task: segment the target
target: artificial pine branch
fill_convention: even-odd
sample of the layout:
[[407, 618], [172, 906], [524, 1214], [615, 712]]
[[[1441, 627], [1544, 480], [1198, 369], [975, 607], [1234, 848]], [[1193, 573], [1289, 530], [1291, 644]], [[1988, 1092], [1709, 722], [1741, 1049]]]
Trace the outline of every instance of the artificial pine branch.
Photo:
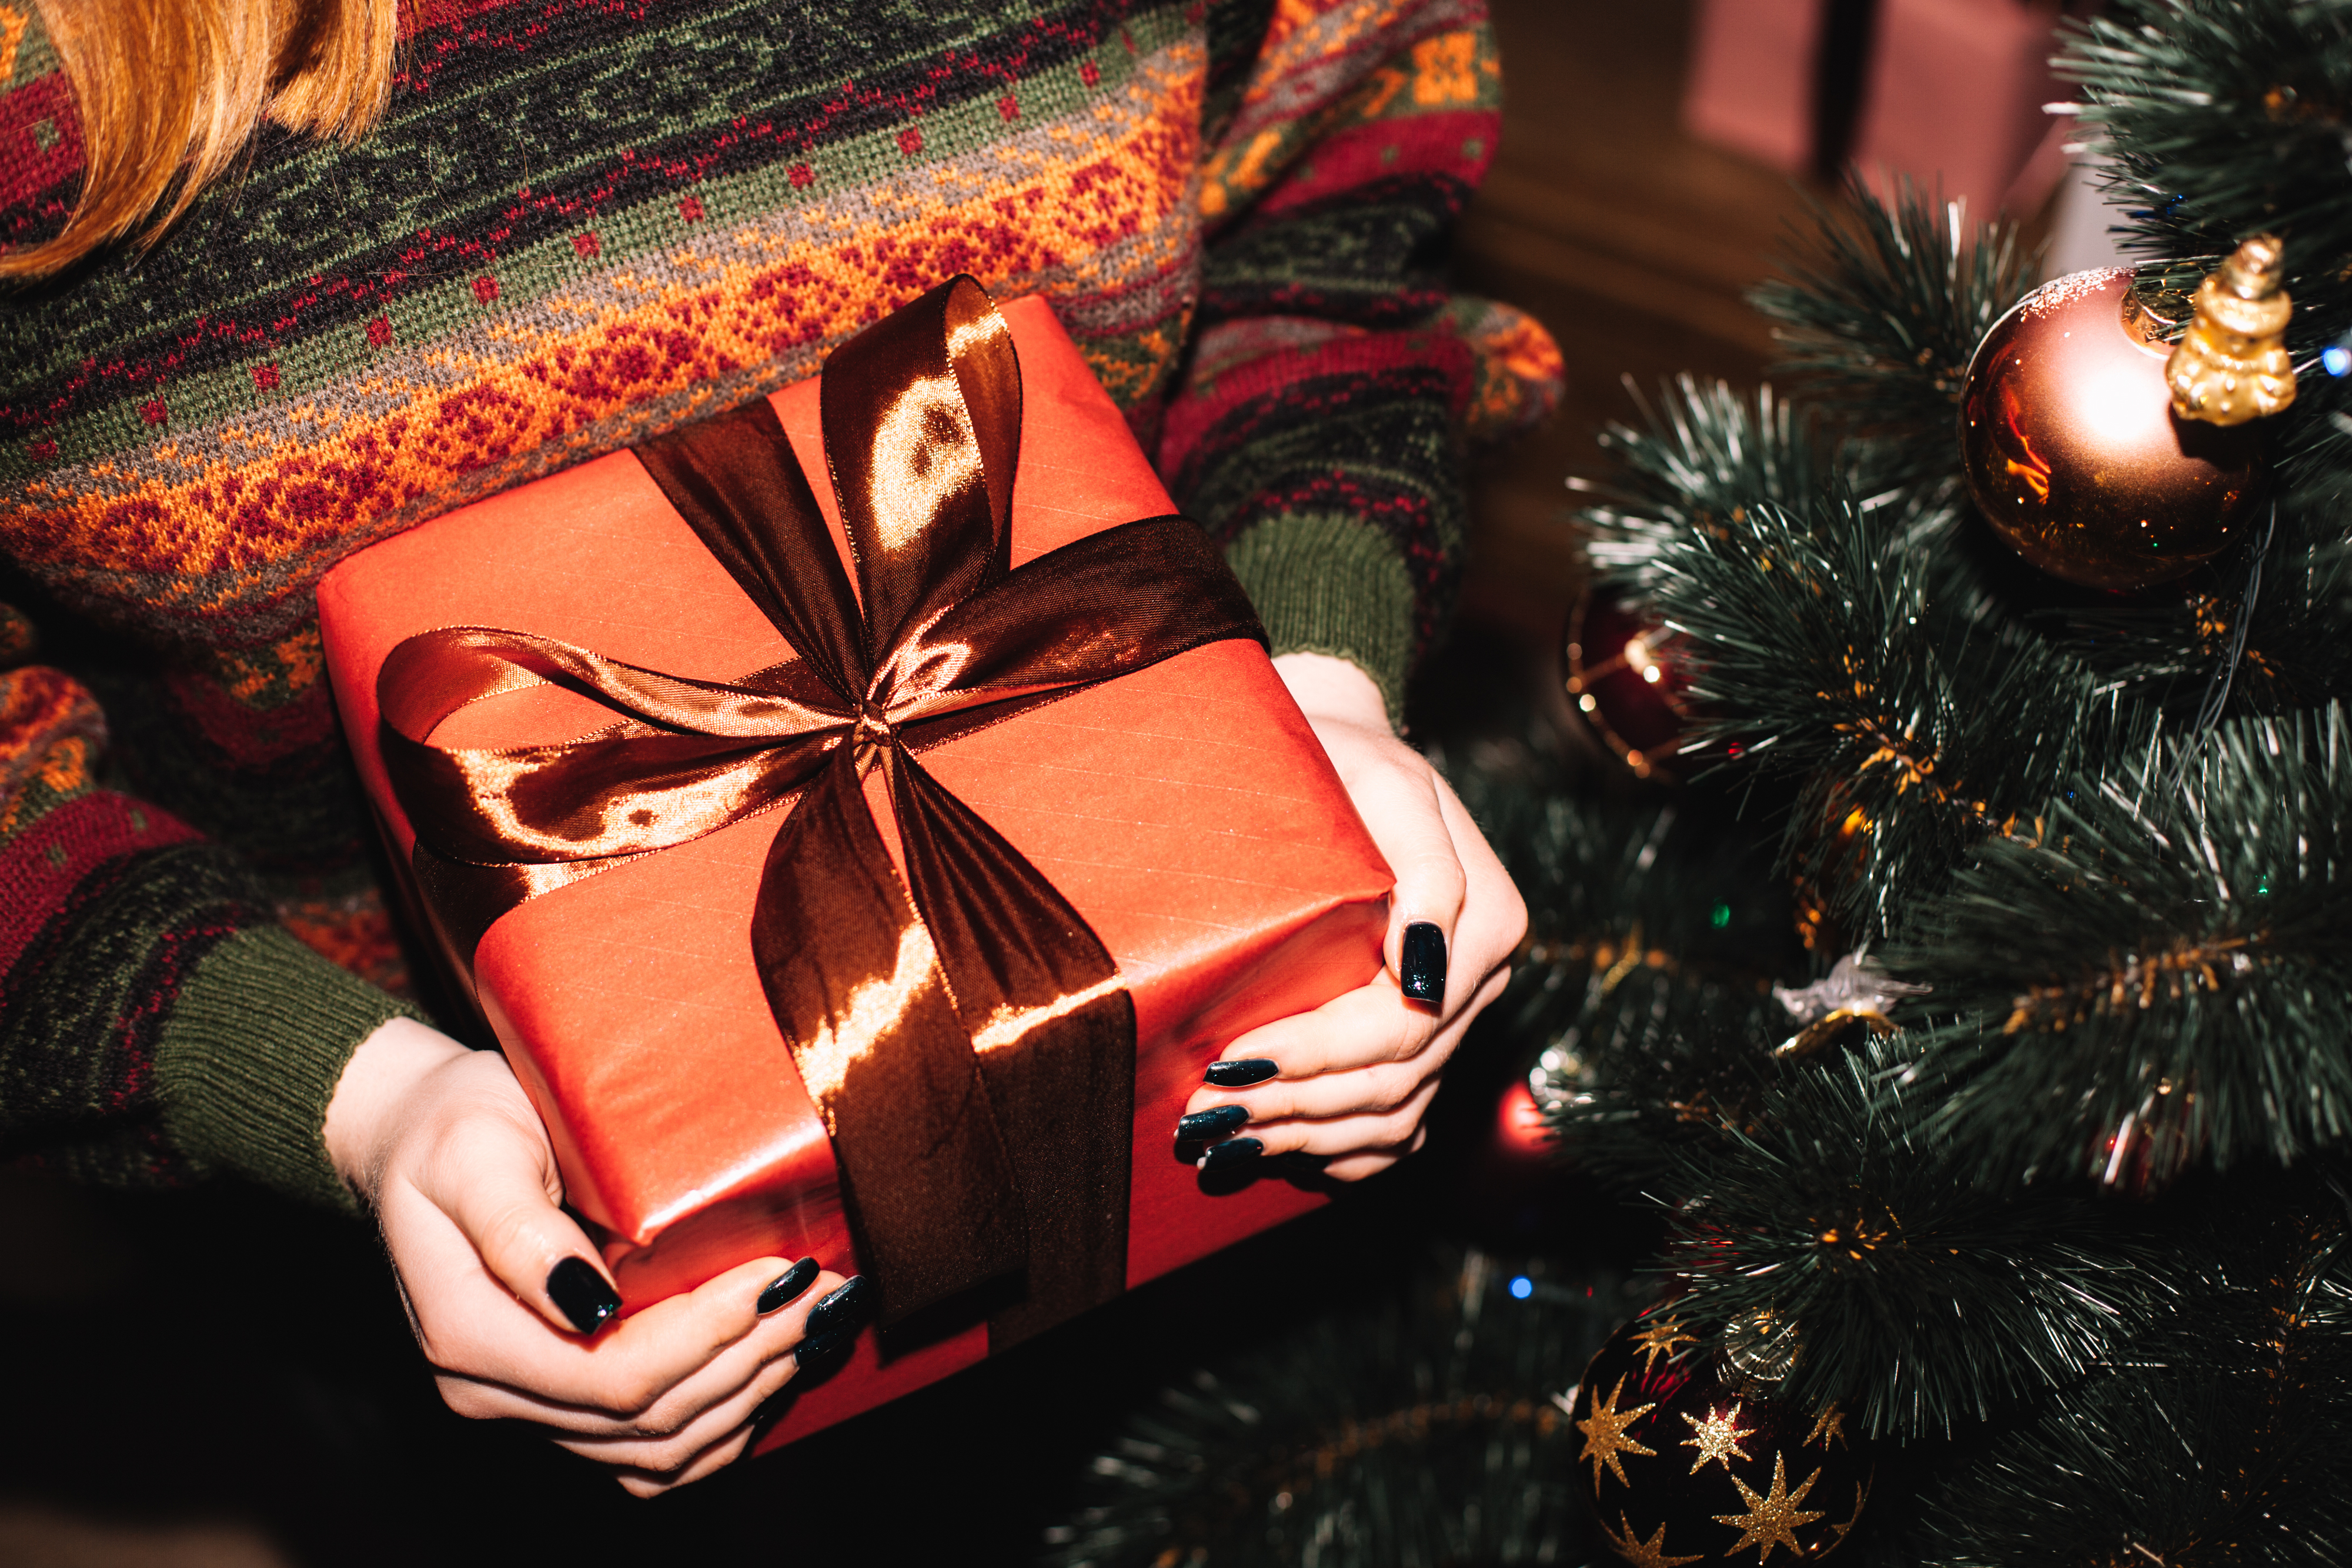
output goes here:
[[1988, 1436], [1967, 1463], [1944, 1469], [1927, 1490], [1924, 1515], [1906, 1543], [1907, 1560], [1937, 1568], [2038, 1568], [2044, 1563], [2164, 1563], [2168, 1568], [2332, 1568], [2352, 1558], [2352, 1259], [2347, 1259], [2340, 1195], [2322, 1190], [2284, 1194], [2273, 1181], [2217, 1196], [2182, 1230], [2171, 1267], [2195, 1291], [2183, 1313], [2140, 1336], [2105, 1370], [2051, 1402], [2028, 1423]]
[[1955, 416], [1967, 367], [1984, 334], [2027, 290], [2040, 258], [2021, 246], [2013, 224], [1971, 226], [1960, 203], [1937, 204], [1904, 181], [1890, 209], [1855, 176], [1849, 180], [1850, 218], [1814, 206], [1815, 235], [1811, 256], [1785, 264], [1788, 279], [1762, 284], [1749, 297], [1788, 350], [1782, 368], [1801, 378], [1807, 394], [1854, 428], [1890, 437], [1917, 475], [1956, 473]]
[[1801, 783], [1783, 858], [1818, 895], [1849, 946], [1877, 940], [1904, 925], [1912, 904], [1940, 885], [1971, 844], [2026, 820], [2124, 719], [2083, 668], [2013, 625], [1982, 619], [1971, 596], [1934, 591], [1952, 570], [1915, 542], [1925, 525], [1894, 528], [1849, 497], [1828, 495], [1799, 508], [1759, 503], [1716, 528], [1685, 534], [1661, 550], [1655, 602], [1667, 622], [1696, 643], [1692, 695], [1706, 706], [1690, 744], [1722, 747], [1742, 768], [1796, 776]]
[[1838, 1400], [1871, 1431], [1908, 1438], [1950, 1432], [2072, 1383], [2114, 1355], [2125, 1340], [2186, 1304], [2159, 1268], [2163, 1242], [2147, 1218], [2072, 1189], [2010, 1195], [1967, 1181], [1928, 1101], [1903, 1086], [1909, 1048], [1900, 1040], [1874, 1040], [1827, 1062], [1787, 1074], [1747, 1128], [1729, 1128], [1725, 1142], [1681, 1150], [1670, 1190], [1685, 1194], [1666, 1261], [1686, 1284], [1676, 1306], [1803, 1408]]
[[2333, 705], [2317, 714], [2225, 723], [2182, 760], [2169, 747], [2102, 779], [2089, 774], [2044, 812], [2038, 831], [1988, 838], [1945, 896], [1919, 909], [1907, 940], [1885, 955], [1891, 972], [1934, 987], [1933, 1003], [1954, 1017], [1928, 1035], [1918, 1075], [1949, 1093], [1941, 1115], [1974, 1173], [1987, 1177], [2083, 1173], [2108, 1182], [2164, 1183], [2201, 1160], [2221, 1167], [2262, 1155], [2290, 1163], [2352, 1134], [2352, 723]]
[[1740, 1119], [1770, 1083], [1771, 1065], [1754, 1042], [1788, 1032], [1788, 1019], [1771, 988], [1801, 967], [1785, 899], [1769, 874], [1769, 850], [1702, 794], [1632, 805], [1576, 799], [1549, 773], [1475, 766], [1454, 769], [1454, 784], [1529, 904], [1531, 938], [1494, 1016], [1534, 1066], [1540, 1097], [1569, 1156], [1588, 1171], [1633, 1190], [1656, 1178], [1665, 1149]]
[[2341, 514], [2304, 498], [2289, 498], [2277, 507], [2275, 531], [2262, 549], [2269, 521], [2256, 522], [2249, 550], [2188, 579], [2177, 594], [2141, 603], [2076, 605], [2025, 617], [2049, 630], [2053, 642], [2129, 704], [2153, 709], [2175, 733], [2198, 717], [2217, 670], [2224, 670], [2228, 716], [2273, 716], [2352, 695], [2352, 641], [2343, 634], [2348, 596], [2352, 598], [2352, 549], [2347, 548]]
[[1489, 1254], [1436, 1254], [1389, 1293], [1349, 1303], [1163, 1390], [1154, 1408], [1138, 1412], [1092, 1467], [1092, 1502], [1049, 1533], [1041, 1563], [1058, 1568], [1140, 1568], [1161, 1564], [1235, 1568], [1314, 1563], [1328, 1568], [1409, 1568], [1444, 1564], [1580, 1562], [1591, 1542], [1575, 1491], [1576, 1437], [1561, 1399], [1617, 1321], [1644, 1302], [1615, 1276], [1586, 1274], [1563, 1289], [1538, 1262], [1504, 1268]]
[[1579, 514], [1588, 531], [1587, 555], [1601, 591], [1644, 599], [1659, 580], [1660, 551], [1691, 532], [1711, 529], [1760, 501], [1801, 505], [1830, 486], [1833, 473], [1845, 477], [1848, 488], [1867, 494], [1878, 474], [1856, 474], [1856, 454], [1832, 451], [1811, 421], [1802, 421], [1767, 384], [1747, 398], [1721, 381], [1703, 382], [1685, 373], [1661, 386], [1654, 407], [1629, 380], [1625, 385], [1645, 415], [1643, 428], [1613, 423], [1602, 431], [1599, 443], [1616, 456], [1616, 472], [1605, 486], [1572, 478], [1570, 487], [1601, 497]]
[[2278, 508], [2278, 535], [2263, 564], [2260, 591], [2248, 630], [2247, 653], [2241, 676], [2247, 682], [2245, 700], [2234, 712], [2263, 716], [2315, 706], [2331, 699], [2352, 699], [2352, 643], [2344, 631], [2352, 615], [2352, 543], [2347, 541], [2342, 505], [2321, 500], [2309, 486], [2305, 493], [2284, 500]]

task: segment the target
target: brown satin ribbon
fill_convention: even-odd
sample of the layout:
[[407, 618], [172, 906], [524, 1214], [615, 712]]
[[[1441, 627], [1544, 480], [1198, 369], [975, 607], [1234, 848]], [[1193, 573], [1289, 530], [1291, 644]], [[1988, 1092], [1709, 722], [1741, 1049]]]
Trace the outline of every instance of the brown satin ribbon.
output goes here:
[[[821, 382], [823, 437], [857, 577], [856, 598], [806, 478], [765, 399], [670, 434], [636, 454], [667, 497], [798, 655], [735, 682], [696, 681], [640, 669], [546, 637], [470, 626], [424, 633], [396, 646], [379, 674], [383, 753], [394, 790], [415, 829], [418, 888], [462, 961], [499, 915], [559, 886], [785, 803], [752, 916], [754, 953], [770, 1005], [833, 1138], [857, 1248], [891, 1322], [1023, 1268], [1026, 1293], [992, 1318], [992, 1343], [1006, 1343], [1118, 1293], [1124, 1282], [1134, 1045], [1133, 1009], [1110, 956], [1079, 915], [1019, 852], [918, 764], [915, 753], [1033, 706], [1217, 640], [1264, 636], [1241, 587], [1197, 527], [1178, 516], [1129, 522], [1010, 569], [1010, 510], [1021, 420], [1019, 365], [1007, 328], [977, 282], [960, 277], [866, 330], [830, 356]], [[431, 732], [460, 706], [547, 681], [598, 699], [619, 722], [571, 742], [492, 750], [436, 747]], [[863, 795], [862, 779], [883, 770], [908, 871], [902, 884]]]

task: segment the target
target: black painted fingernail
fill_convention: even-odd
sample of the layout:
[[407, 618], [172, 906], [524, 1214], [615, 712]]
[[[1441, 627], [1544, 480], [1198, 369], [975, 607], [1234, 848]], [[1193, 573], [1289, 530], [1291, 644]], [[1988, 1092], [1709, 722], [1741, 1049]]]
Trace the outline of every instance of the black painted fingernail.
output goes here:
[[774, 1312], [796, 1299], [812, 1285], [822, 1270], [814, 1257], [803, 1257], [761, 1291], [755, 1303], [755, 1311], [762, 1315]]
[[574, 1255], [560, 1261], [551, 1270], [545, 1283], [548, 1295], [579, 1333], [593, 1334], [620, 1310], [621, 1299], [603, 1275], [584, 1259]]
[[1408, 925], [1403, 935], [1400, 972], [1401, 989], [1405, 997], [1417, 1001], [1442, 1003], [1444, 992], [1447, 968], [1446, 943], [1443, 931], [1432, 922], [1416, 922]]
[[1179, 1142], [1202, 1141], [1222, 1137], [1237, 1130], [1247, 1123], [1250, 1114], [1244, 1106], [1228, 1104], [1182, 1115], [1178, 1124], [1177, 1135]]
[[1211, 1063], [1204, 1075], [1205, 1082], [1212, 1086], [1225, 1088], [1247, 1087], [1276, 1077], [1279, 1071], [1279, 1064], [1269, 1059], [1244, 1059]]
[[1239, 1137], [1210, 1146], [1198, 1165], [1203, 1172], [1217, 1172], [1254, 1159], [1263, 1154], [1265, 1145], [1261, 1140], [1252, 1137]]
[[809, 1337], [795, 1350], [796, 1372], [803, 1377], [816, 1377], [829, 1374], [847, 1360], [854, 1347], [856, 1335], [855, 1329], [843, 1329], [827, 1334]]
[[850, 1279], [819, 1301], [811, 1311], [806, 1321], [805, 1331], [808, 1339], [814, 1340], [830, 1335], [837, 1329], [853, 1328], [862, 1323], [870, 1309], [872, 1291], [863, 1275]]

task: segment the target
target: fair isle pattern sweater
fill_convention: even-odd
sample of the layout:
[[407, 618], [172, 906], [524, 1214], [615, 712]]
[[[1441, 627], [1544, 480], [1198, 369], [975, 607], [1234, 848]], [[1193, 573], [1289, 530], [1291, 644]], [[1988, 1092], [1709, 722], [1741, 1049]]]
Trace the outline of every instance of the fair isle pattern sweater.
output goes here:
[[[1557, 394], [1558, 354], [1531, 320], [1444, 292], [1436, 273], [1451, 222], [1493, 154], [1501, 80], [1481, 0], [411, 0], [389, 114], [354, 148], [265, 131], [242, 174], [216, 188], [152, 252], [120, 250], [0, 304], [0, 1152], [100, 1181], [154, 1181], [225, 1167], [324, 1201], [344, 1201], [320, 1143], [325, 1105], [352, 1047], [403, 1006], [404, 969], [321, 665], [313, 590], [340, 558], [431, 517], [814, 373], [831, 347], [960, 270], [1004, 297], [1045, 293], [1187, 508], [1222, 541], [1280, 650], [1349, 656], [1395, 694], [1443, 617], [1461, 545], [1463, 441], [1529, 420]], [[70, 95], [29, 0], [0, 0], [0, 246], [54, 233], [78, 190], [81, 148]]]

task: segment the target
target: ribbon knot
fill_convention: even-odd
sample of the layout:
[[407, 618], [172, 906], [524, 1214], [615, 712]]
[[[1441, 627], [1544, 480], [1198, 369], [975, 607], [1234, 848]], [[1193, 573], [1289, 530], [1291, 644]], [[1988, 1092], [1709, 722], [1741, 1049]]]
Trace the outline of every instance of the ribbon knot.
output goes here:
[[886, 708], [869, 696], [861, 702], [852, 737], [852, 746], [856, 748], [857, 766], [861, 775], [880, 765], [882, 752], [895, 744], [897, 737]]
[[[854, 594], [813, 491], [765, 399], [648, 442], [636, 455], [685, 520], [781, 633], [793, 657], [730, 684], [664, 674], [530, 633], [467, 626], [428, 632], [396, 646], [379, 674], [385, 766], [417, 835], [414, 867], [425, 904], [462, 964], [495, 919], [531, 897], [770, 810], [781, 812], [752, 915], [751, 940], [768, 1003], [833, 1138], [855, 1243], [893, 1322], [1011, 1273], [1024, 1276], [1018, 1300], [991, 1316], [992, 1343], [1025, 1336], [1123, 1289], [1134, 1051], [1133, 1009], [1110, 956], [1078, 914], [1017, 850], [922, 768], [918, 755], [957, 736], [1216, 640], [1264, 636], [1241, 587], [1197, 527], [1172, 515], [1114, 527], [1010, 569], [1010, 516], [1022, 415], [1019, 363], [1003, 319], [975, 281], [960, 277], [865, 330], [827, 359], [820, 393], [824, 447], [858, 583]], [[457, 707], [546, 681], [604, 703], [617, 722], [569, 743], [492, 749], [435, 747], [431, 734]], [[907, 871], [902, 883], [865, 800], [863, 779], [883, 774]]]

